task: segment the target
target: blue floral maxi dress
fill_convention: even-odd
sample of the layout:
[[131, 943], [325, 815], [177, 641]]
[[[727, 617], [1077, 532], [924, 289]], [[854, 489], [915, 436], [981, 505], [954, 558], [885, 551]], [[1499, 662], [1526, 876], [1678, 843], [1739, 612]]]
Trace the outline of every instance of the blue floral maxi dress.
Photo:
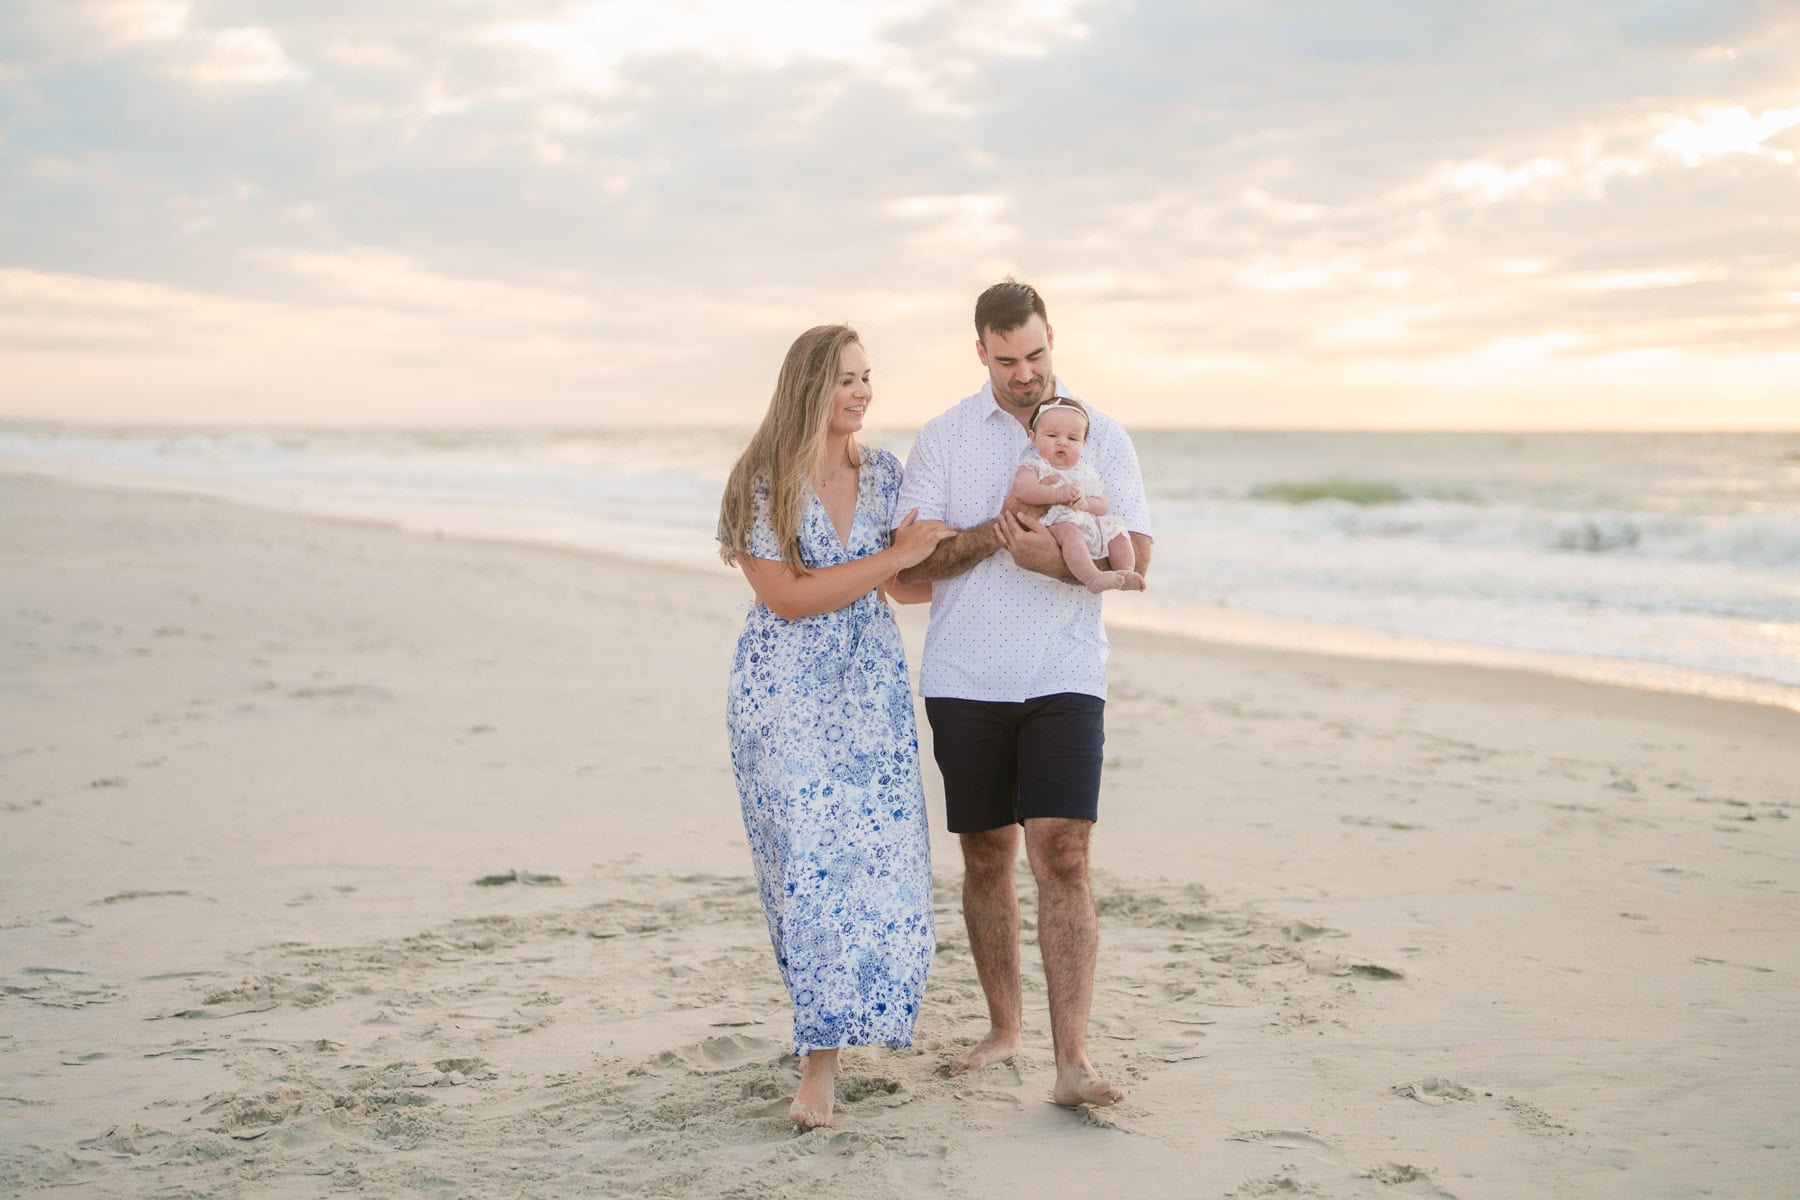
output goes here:
[[[873, 590], [837, 611], [787, 622], [759, 601], [752, 606], [736, 648], [726, 703], [732, 760], [760, 894], [779, 968], [793, 1000], [795, 1053], [879, 1043], [909, 1046], [935, 944], [928, 837], [910, 682], [899, 632], [886, 602]], [[802, 557], [813, 568], [828, 567], [887, 548], [901, 479], [900, 462], [887, 451], [865, 449], [849, 545], [842, 545], [820, 499], [807, 493], [798, 536]], [[759, 490], [750, 543], [754, 557], [782, 559], [769, 518], [767, 490]]]

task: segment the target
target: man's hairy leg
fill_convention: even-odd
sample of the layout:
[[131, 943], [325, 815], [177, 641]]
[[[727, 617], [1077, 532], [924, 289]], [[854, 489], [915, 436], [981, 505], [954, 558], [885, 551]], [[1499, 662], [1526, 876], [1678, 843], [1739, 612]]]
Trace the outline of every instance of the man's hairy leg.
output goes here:
[[1026, 851], [1039, 888], [1038, 935], [1046, 976], [1056, 1060], [1055, 1102], [1065, 1106], [1114, 1104], [1124, 1099], [1123, 1091], [1102, 1079], [1088, 1061], [1086, 1044], [1098, 940], [1097, 914], [1088, 875], [1088, 851], [1092, 822], [1064, 818], [1037, 818], [1026, 820]]
[[1021, 1048], [1022, 1009], [1019, 943], [1020, 917], [1013, 868], [1017, 855], [1019, 827], [1011, 825], [993, 830], [960, 835], [965, 867], [962, 904], [972, 952], [988, 1008], [991, 1029], [979, 1043], [948, 1066], [951, 1076], [965, 1074], [1012, 1058]]

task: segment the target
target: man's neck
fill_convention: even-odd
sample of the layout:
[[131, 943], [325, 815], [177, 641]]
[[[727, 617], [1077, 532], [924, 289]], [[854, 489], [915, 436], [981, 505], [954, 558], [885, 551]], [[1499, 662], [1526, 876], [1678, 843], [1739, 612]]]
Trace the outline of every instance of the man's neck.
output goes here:
[[[989, 387], [996, 407], [1003, 412], [1012, 417], [1029, 433], [1031, 417], [1038, 405], [1033, 405], [1022, 408], [1016, 407], [1002, 400], [997, 392], [993, 392], [991, 381]], [[1053, 377], [1049, 391], [1051, 397], [1058, 395], [1057, 380]]]

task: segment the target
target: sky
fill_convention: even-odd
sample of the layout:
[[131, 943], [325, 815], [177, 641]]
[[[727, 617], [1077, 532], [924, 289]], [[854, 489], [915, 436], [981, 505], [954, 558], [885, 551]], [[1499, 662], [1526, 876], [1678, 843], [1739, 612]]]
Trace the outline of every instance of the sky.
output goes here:
[[1049, 304], [1058, 373], [1074, 391], [1131, 425], [1325, 428], [1800, 427], [1800, 5], [1782, 0], [1401, 0], [1351, 5], [1338, 0], [983, 0], [7, 0], [0, 8], [0, 416], [74, 421], [234, 424], [747, 424], [763, 412], [785, 347], [809, 325], [847, 320], [862, 332], [874, 366], [877, 424], [915, 425], [980, 386], [971, 309], [982, 287], [1010, 274], [1039, 286]]

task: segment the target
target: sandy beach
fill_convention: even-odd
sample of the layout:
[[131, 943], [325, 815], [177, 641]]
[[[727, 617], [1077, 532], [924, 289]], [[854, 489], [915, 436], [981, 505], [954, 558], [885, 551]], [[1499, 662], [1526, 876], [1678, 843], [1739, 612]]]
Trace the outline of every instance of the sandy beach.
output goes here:
[[[1310, 656], [1138, 634], [1114, 635], [1106, 786], [1094, 853], [1102, 936], [1093, 1031], [1094, 1060], [1131, 1092], [1118, 1110], [1068, 1112], [1049, 1103], [1050, 1045], [1034, 945], [1026, 951], [1027, 1052], [1015, 1066], [952, 1080], [942, 1064], [984, 1028], [959, 908], [960, 864], [931, 789], [940, 946], [913, 1050], [848, 1052], [835, 1129], [798, 1135], [786, 1125], [788, 1011], [756, 900], [724, 742], [723, 680], [749, 591], [734, 572], [656, 568], [555, 550], [427, 536], [183, 497], [0, 476], [0, 1194], [25, 1197], [801, 1196], [840, 1186], [866, 1196], [1793, 1197], [1800, 1174], [1800, 713], [1496, 670]], [[924, 613], [901, 614], [916, 669]]]

